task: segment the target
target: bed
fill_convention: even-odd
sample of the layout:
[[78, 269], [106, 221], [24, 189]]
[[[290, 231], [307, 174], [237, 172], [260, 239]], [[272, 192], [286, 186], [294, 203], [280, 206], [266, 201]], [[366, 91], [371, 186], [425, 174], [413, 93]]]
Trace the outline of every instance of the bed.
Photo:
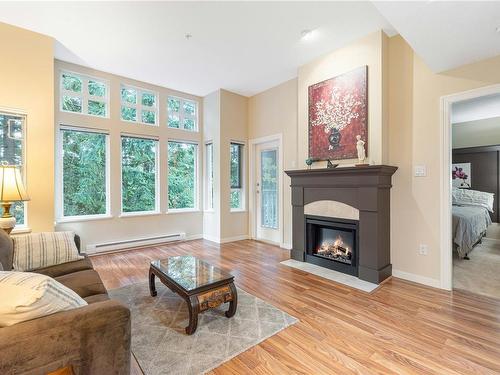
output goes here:
[[452, 205], [452, 216], [453, 240], [460, 259], [467, 259], [474, 246], [479, 243], [485, 234], [488, 227], [492, 222], [487, 208], [479, 206], [467, 205]]
[[487, 228], [492, 222], [489, 212], [493, 212], [494, 194], [470, 189], [461, 189], [453, 187], [452, 192], [452, 239], [460, 259], [468, 259], [468, 255], [472, 250], [476, 244], [478, 244], [486, 233]]

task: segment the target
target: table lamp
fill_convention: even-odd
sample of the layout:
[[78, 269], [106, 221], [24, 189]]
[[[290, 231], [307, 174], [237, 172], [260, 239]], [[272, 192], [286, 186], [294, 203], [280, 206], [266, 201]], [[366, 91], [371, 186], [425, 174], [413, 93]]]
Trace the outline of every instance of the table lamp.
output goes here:
[[30, 199], [25, 189], [21, 175], [17, 167], [8, 165], [4, 162], [0, 166], [0, 202], [3, 207], [3, 214], [0, 218], [0, 228], [4, 230], [5, 232], [10, 233], [15, 226], [16, 222], [15, 218], [10, 212], [11, 204], [16, 201], [26, 201]]

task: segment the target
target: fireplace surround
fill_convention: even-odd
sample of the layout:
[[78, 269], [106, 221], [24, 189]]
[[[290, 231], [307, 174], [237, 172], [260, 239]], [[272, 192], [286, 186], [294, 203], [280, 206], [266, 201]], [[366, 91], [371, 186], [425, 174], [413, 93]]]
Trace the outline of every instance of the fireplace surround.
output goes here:
[[[339, 270], [352, 275], [354, 271], [360, 279], [374, 283], [380, 283], [392, 274], [392, 266], [390, 260], [390, 192], [392, 176], [398, 167], [383, 165], [370, 165], [372, 166], [345, 167], [304, 170], [290, 170], [285, 172], [291, 177], [292, 199], [292, 246], [291, 255], [292, 259], [300, 261], [319, 262], [320, 256], [308, 253], [307, 232], [307, 216], [304, 211], [304, 206], [314, 202], [321, 203], [334, 202], [349, 208], [346, 212], [351, 211], [359, 215], [356, 232], [357, 238], [356, 271]], [[328, 219], [338, 216], [342, 220], [354, 219], [332, 214]], [[325, 262], [320, 262], [320, 266], [325, 266]], [[341, 263], [337, 261], [335, 266]]]

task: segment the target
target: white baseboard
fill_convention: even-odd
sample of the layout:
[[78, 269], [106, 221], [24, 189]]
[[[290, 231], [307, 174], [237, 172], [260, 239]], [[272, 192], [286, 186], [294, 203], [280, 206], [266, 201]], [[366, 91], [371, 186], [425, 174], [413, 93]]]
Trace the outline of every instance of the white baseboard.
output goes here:
[[292, 244], [286, 243], [280, 243], [280, 247], [287, 250], [291, 250], [292, 248]]
[[195, 234], [197, 235], [192, 235], [186, 236], [185, 240], [187, 241], [188, 240], [193, 240], [202, 239], [204, 238], [203, 234]]
[[207, 234], [203, 235], [204, 239], [220, 244], [228, 243], [238, 241], [250, 239], [248, 235], [233, 236], [235, 237], [233, 237], [219, 238], [214, 236], [206, 235]]
[[441, 288], [441, 285], [440, 280], [427, 277], [415, 274], [402, 271], [393, 269], [392, 272], [392, 276], [406, 280], [422, 284], [428, 286], [436, 288]]

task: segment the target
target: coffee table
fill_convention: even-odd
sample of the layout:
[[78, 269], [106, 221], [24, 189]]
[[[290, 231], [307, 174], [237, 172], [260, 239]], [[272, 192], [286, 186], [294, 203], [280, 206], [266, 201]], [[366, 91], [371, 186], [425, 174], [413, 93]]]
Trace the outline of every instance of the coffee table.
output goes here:
[[225, 313], [226, 317], [230, 318], [236, 313], [237, 305], [237, 293], [234, 283], [234, 276], [224, 272], [216, 267], [193, 256], [173, 256], [165, 259], [152, 261], [150, 265], [149, 274], [149, 285], [151, 296], [156, 296], [155, 277], [158, 277], [163, 284], [183, 298], [187, 302], [189, 313], [189, 325], [185, 328], [185, 332], [190, 335], [196, 331], [198, 322], [198, 314], [210, 308], [215, 308], [223, 303], [230, 302], [229, 308]]

